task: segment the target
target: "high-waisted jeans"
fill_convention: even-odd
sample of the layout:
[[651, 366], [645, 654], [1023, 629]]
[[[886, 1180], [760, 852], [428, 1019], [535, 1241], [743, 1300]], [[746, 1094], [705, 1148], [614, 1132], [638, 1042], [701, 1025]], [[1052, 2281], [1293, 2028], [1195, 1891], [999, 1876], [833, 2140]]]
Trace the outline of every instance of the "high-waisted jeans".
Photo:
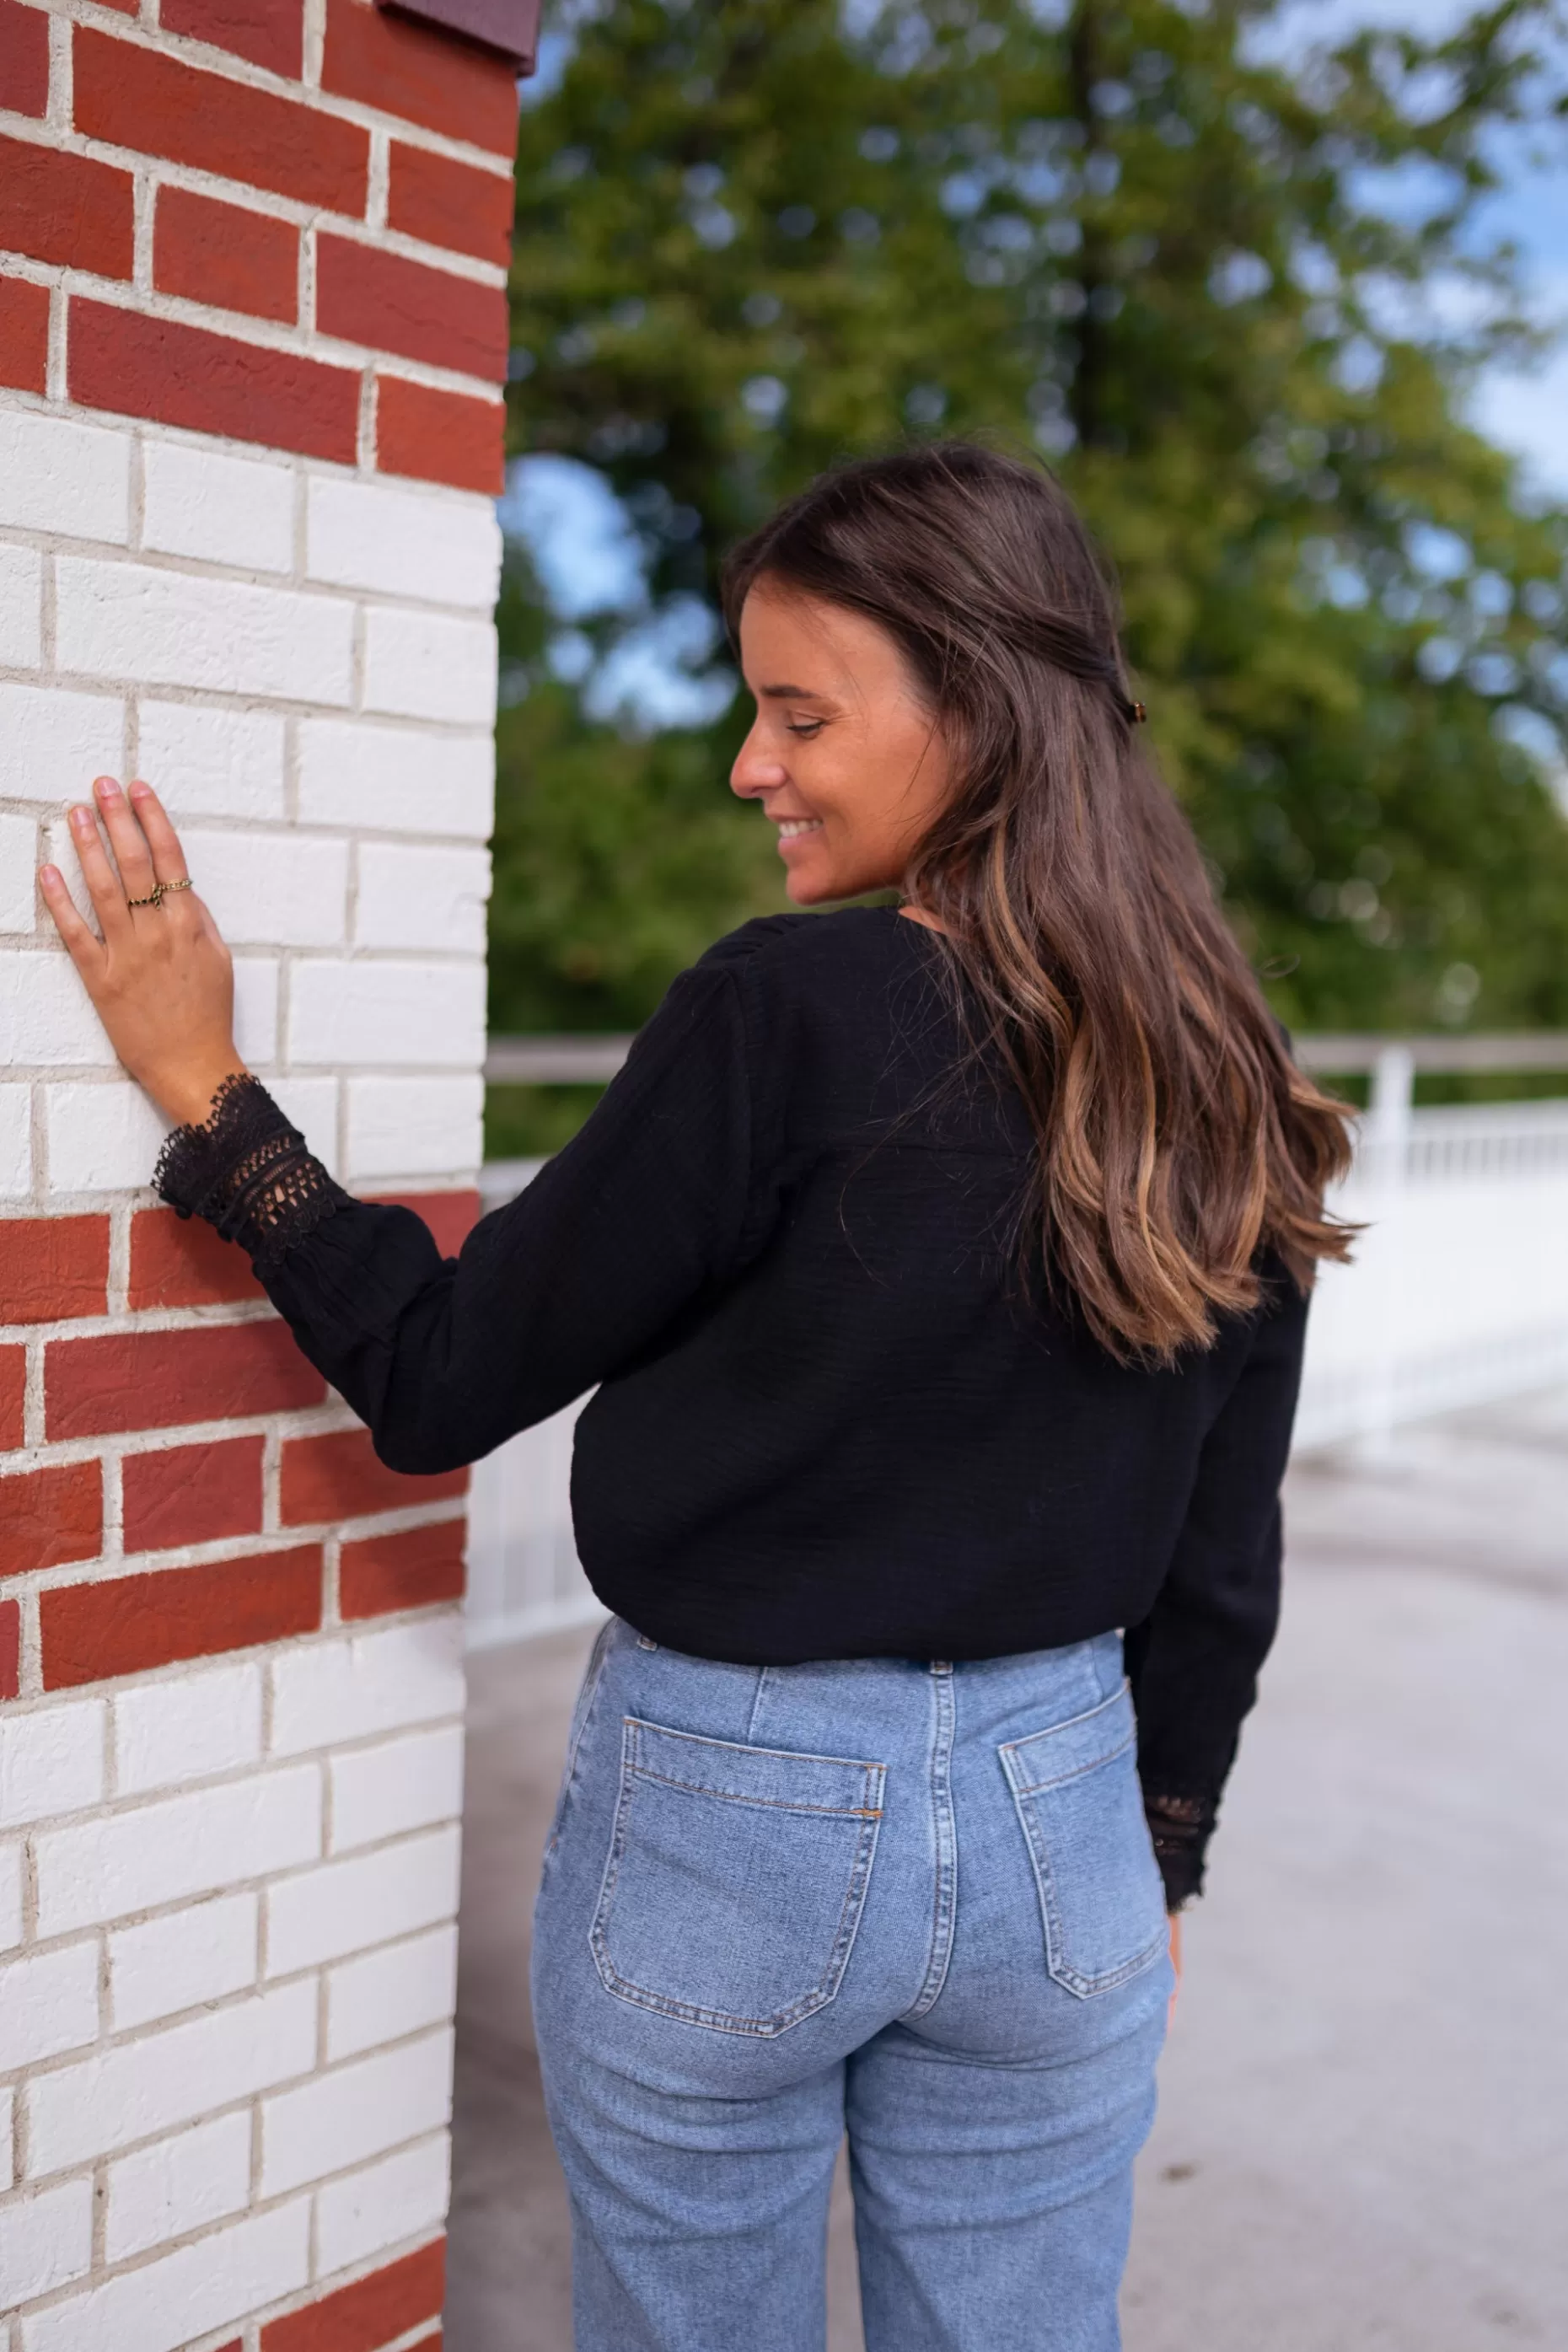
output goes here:
[[577, 2352], [819, 2352], [824, 2341], [826, 2223], [836, 2154], [847, 2133], [868, 2352], [1115, 2352], [1134, 2158], [1150, 2127], [1171, 1977], [1163, 1892], [1143, 1820], [1119, 1636], [975, 1664], [857, 1661], [756, 1669], [700, 1660], [657, 1647], [613, 1620], [596, 1647], [579, 1702], [537, 1909], [533, 1991], [549, 2116], [572, 2199]]

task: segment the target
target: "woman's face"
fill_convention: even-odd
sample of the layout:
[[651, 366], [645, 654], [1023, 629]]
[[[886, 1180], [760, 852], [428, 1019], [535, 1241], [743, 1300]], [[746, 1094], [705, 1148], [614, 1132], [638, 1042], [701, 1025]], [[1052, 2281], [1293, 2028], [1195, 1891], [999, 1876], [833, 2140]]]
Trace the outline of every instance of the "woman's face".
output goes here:
[[731, 773], [735, 793], [757, 801], [778, 833], [789, 898], [801, 906], [841, 898], [900, 884], [910, 852], [946, 797], [952, 774], [949, 752], [897, 645], [877, 624], [821, 600], [785, 590], [763, 578], [747, 594], [740, 622], [742, 667], [757, 714]]

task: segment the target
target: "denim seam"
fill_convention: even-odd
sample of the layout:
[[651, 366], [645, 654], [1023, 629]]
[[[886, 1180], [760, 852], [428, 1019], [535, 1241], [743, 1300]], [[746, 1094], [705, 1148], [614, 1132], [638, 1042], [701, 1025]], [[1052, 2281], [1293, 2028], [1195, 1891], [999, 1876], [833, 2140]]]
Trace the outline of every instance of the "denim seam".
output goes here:
[[932, 1671], [933, 1720], [930, 1777], [935, 1850], [931, 1942], [926, 1975], [913, 2005], [905, 2014], [911, 2019], [927, 2015], [942, 1994], [951, 1962], [955, 1927], [957, 1861], [956, 1822], [952, 1793], [951, 1769], [956, 1733], [955, 1678], [950, 1666]]
[[[633, 2004], [674, 2020], [753, 2038], [774, 2038], [828, 2004], [837, 1997], [855, 1941], [879, 1830], [880, 1811], [865, 1810], [835, 1817], [861, 1821], [838, 1926], [824, 1972], [816, 1986], [767, 2019], [742, 2019], [652, 1991], [619, 1976], [607, 1950], [607, 1925], [617, 1877], [627, 1843], [631, 1801], [637, 1779], [658, 1777], [645, 1773], [636, 1762], [637, 1720], [626, 1717], [624, 1724], [621, 1785], [612, 1840], [589, 1939], [597, 1974], [608, 1992]], [[858, 1768], [876, 1777], [877, 1794], [880, 1795], [883, 1767], [866, 1764]], [[719, 1792], [703, 1790], [692, 1792], [713, 1796]]]
[[1045, 1792], [1049, 1790], [1068, 1785], [1084, 1775], [1115, 1760], [1137, 1743], [1134, 1730], [1111, 1748], [1100, 1752], [1091, 1759], [1047, 1780], [1025, 1782], [1017, 1776], [1022, 1768], [1016, 1764], [1014, 1751], [1020, 1743], [1011, 1743], [1001, 1750], [1009, 1781], [1016, 1796], [1020, 1798]]

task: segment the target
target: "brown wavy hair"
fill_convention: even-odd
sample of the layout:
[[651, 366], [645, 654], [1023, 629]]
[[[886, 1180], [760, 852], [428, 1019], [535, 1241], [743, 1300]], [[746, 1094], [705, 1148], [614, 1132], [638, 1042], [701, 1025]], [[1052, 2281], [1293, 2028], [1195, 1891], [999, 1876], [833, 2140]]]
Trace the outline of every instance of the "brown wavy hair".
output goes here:
[[1026, 1101], [1037, 1142], [1024, 1223], [1030, 1260], [1071, 1290], [1098, 1340], [1119, 1360], [1169, 1363], [1184, 1347], [1211, 1344], [1220, 1318], [1258, 1304], [1264, 1255], [1273, 1252], [1304, 1291], [1320, 1259], [1346, 1257], [1352, 1229], [1324, 1216], [1324, 1188], [1349, 1165], [1348, 1110], [1303, 1076], [1217, 904], [1191, 829], [1143, 748], [1118, 633], [1115, 592], [1085, 526], [1059, 485], [1042, 467], [968, 442], [951, 441], [845, 466], [816, 481], [731, 553], [722, 594], [732, 639], [746, 594], [760, 579], [864, 615], [896, 640], [952, 757], [952, 792], [909, 860], [905, 898], [934, 918], [948, 948], [973, 1052], [999, 1058]]

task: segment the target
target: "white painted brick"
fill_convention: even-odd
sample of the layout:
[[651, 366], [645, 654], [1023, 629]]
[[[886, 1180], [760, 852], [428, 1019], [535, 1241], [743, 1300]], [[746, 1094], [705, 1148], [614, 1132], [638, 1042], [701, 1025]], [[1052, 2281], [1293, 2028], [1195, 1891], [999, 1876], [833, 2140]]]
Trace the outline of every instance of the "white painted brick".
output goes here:
[[31, 1118], [31, 1089], [26, 1084], [0, 1084], [0, 1199], [27, 1198], [33, 1190]]
[[14, 667], [36, 667], [42, 659], [42, 556], [33, 549], [0, 543], [0, 661]]
[[416, 2042], [351, 2063], [263, 2102], [261, 2195], [268, 2197], [323, 2177], [447, 2125], [449, 2116], [453, 2034], [446, 2029]]
[[268, 1090], [289, 1119], [304, 1136], [311, 1151], [333, 1175], [342, 1177], [337, 1140], [339, 1088], [336, 1078], [268, 1078]]
[[123, 762], [124, 706], [119, 697], [0, 683], [0, 793], [10, 798], [52, 803], [84, 799], [98, 773], [120, 773]]
[[284, 946], [331, 946], [342, 942], [346, 932], [348, 852], [344, 842], [289, 833], [189, 832], [184, 836], [188, 869], [229, 943], [262, 943]]
[[371, 711], [458, 724], [493, 724], [496, 706], [497, 639], [491, 624], [384, 607], [370, 609], [365, 616], [364, 705]]
[[346, 1752], [331, 1759], [331, 1850], [338, 1853], [392, 1836], [461, 1816], [464, 1754], [462, 1725], [454, 1724], [397, 1740]]
[[291, 978], [288, 1034], [289, 1060], [302, 1064], [446, 1065], [473, 1069], [483, 1058], [485, 1030], [485, 971], [480, 962], [456, 964], [322, 960], [298, 964]]
[[16, 950], [0, 953], [0, 1059], [15, 1066], [113, 1065], [113, 1055], [100, 1021], [68, 957], [63, 951]]
[[279, 1654], [270, 1662], [273, 1693], [270, 1744], [273, 1754], [290, 1755], [461, 1713], [464, 1699], [459, 1623], [455, 1616], [390, 1627], [350, 1639], [303, 1644]]
[[332, 476], [312, 476], [309, 484], [307, 519], [307, 572], [314, 580], [490, 613], [499, 591], [501, 539], [491, 500], [436, 490], [428, 492]]
[[0, 2194], [9, 2190], [14, 2182], [14, 2143], [15, 2095], [10, 2087], [0, 2089]]
[[51, 1193], [123, 1189], [149, 1185], [168, 1126], [140, 1087], [127, 1081], [112, 1081], [99, 1085], [62, 1083], [44, 1088], [45, 1119]]
[[94, 1939], [16, 1960], [0, 1969], [0, 2073], [6, 2073], [99, 2039], [98, 1947]]
[[277, 714], [145, 700], [141, 705], [138, 769], [153, 786], [176, 821], [206, 814], [276, 821], [284, 815], [284, 719]]
[[100, 429], [58, 417], [13, 409], [0, 413], [0, 521], [25, 529], [122, 545], [128, 537], [131, 436], [127, 433]]
[[277, 1055], [279, 1029], [278, 992], [279, 966], [270, 959], [241, 956], [234, 960], [234, 1033], [237, 1048], [242, 1059], [252, 1066], [273, 1062]]
[[494, 743], [491, 734], [454, 736], [355, 720], [306, 719], [299, 730], [299, 811], [301, 822], [342, 824], [486, 840], [493, 827]]
[[[489, 852], [477, 848], [441, 848], [417, 845], [366, 843], [359, 852], [355, 940], [361, 946], [410, 950], [423, 949], [482, 955], [486, 939], [485, 910], [491, 885]], [[28, 875], [27, 914], [30, 927], [33, 893]]]
[[261, 1759], [262, 1685], [259, 1665], [251, 1663], [191, 1671], [178, 1678], [123, 1690], [112, 1700], [116, 1790], [122, 1796], [236, 1769]]
[[439, 2227], [445, 2218], [449, 2196], [450, 2137], [444, 2132], [321, 2188], [316, 2194], [316, 2230], [319, 2269], [327, 2275], [362, 2262], [373, 2254]]
[[39, 1936], [52, 1937], [79, 1926], [124, 1918], [134, 1912], [242, 1883], [316, 1858], [321, 1840], [321, 1776], [311, 1768], [255, 1778], [150, 1804], [37, 1837]]
[[10, 1949], [21, 1942], [23, 1931], [23, 1847], [18, 1842], [0, 1845], [0, 1951]]
[[79, 2063], [42, 2074], [29, 2090], [28, 2167], [35, 2177], [109, 2154], [311, 2071], [316, 2062], [316, 1988], [307, 1979], [122, 2043]]
[[309, 2198], [199, 2239], [165, 2257], [118, 2274], [90, 2291], [25, 2318], [20, 2325], [20, 2352], [172, 2352], [304, 2287], [310, 2276]]
[[120, 2263], [155, 2245], [243, 2210], [247, 2203], [252, 2123], [247, 2110], [189, 2129], [125, 2158], [109, 2168], [104, 2252], [109, 2264]]
[[0, 814], [0, 932], [30, 933], [36, 927], [36, 871], [38, 859], [37, 826], [33, 818], [17, 814]]
[[83, 2176], [0, 2210], [0, 2284], [6, 2294], [7, 2305], [18, 2305], [45, 2294], [89, 2271], [91, 2252], [92, 2182]]
[[108, 1940], [112, 2029], [118, 2033], [252, 1987], [258, 1975], [259, 1897], [252, 1892], [213, 1899], [110, 1934]]
[[344, 706], [351, 697], [353, 607], [329, 597], [312, 597], [284, 590], [163, 572], [139, 565], [67, 557], [57, 562], [57, 662], [62, 672]]
[[482, 1122], [484, 1090], [482, 1077], [478, 1073], [465, 1077], [405, 1079], [351, 1079], [348, 1089], [348, 1181], [395, 1175], [411, 1176], [450, 1173], [476, 1168], [483, 1156]]
[[455, 1824], [365, 1855], [334, 1863], [272, 1885], [268, 1892], [267, 1973], [280, 1977], [406, 1934], [453, 1916], [457, 1908], [460, 1836]]
[[104, 1777], [104, 1705], [100, 1699], [0, 1717], [0, 1829], [33, 1823], [96, 1804], [102, 1795]]
[[332, 2063], [450, 2019], [456, 2001], [457, 1928], [454, 1923], [387, 1949], [367, 1953], [330, 1971], [326, 2058]]
[[287, 572], [292, 564], [294, 475], [289, 466], [150, 438], [144, 448], [144, 514], [142, 540], [145, 549], [246, 568]]

